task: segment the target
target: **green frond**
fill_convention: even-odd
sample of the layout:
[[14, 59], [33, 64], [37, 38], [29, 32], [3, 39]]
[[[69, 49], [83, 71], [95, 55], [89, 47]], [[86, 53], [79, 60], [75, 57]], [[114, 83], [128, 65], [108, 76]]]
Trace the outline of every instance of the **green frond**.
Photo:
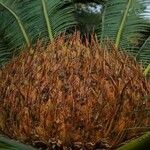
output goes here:
[[14, 140], [8, 138], [1, 135], [0, 136], [0, 150], [36, 150], [36, 149], [32, 147], [21, 143]]
[[[56, 36], [74, 26], [77, 24], [76, 19], [74, 13], [75, 9], [72, 0], [64, 0], [66, 1], [58, 0], [34, 0], [30, 1], [28, 0], [24, 1], [16, 0], [17, 1], [11, 0], [0, 0], [0, 5], [1, 15], [0, 19], [4, 20], [1, 22], [0, 27], [0, 31], [3, 31], [4, 33], [2, 38], [6, 40], [9, 48], [5, 53], [7, 53], [7, 51], [12, 51], [17, 50], [19, 54], [20, 49], [21, 49], [26, 46], [31, 46], [35, 44], [37, 40], [37, 39], [41, 39], [47, 42], [52, 41]], [[0, 57], [2, 52], [4, 52], [4, 48], [0, 48]], [[0, 60], [5, 58], [0, 58]], [[3, 45], [0, 46], [3, 47]]]
[[146, 133], [140, 137], [136, 139], [131, 140], [129, 143], [127, 143], [116, 150], [145, 150], [149, 149], [150, 145], [150, 132], [148, 132]]
[[140, 60], [140, 64], [141, 62], [145, 67], [149, 65], [150, 61], [150, 35], [146, 38], [148, 39], [145, 39], [144, 43], [143, 43], [137, 52], [136, 58], [139, 62]]
[[150, 64], [150, 36], [149, 38], [150, 30], [150, 18], [150, 12], [147, 8], [147, 6], [150, 6], [150, 1], [148, 0], [108, 0], [104, 6], [104, 10], [102, 14], [102, 19], [100, 23], [99, 24], [97, 31], [98, 38], [102, 41], [108, 38], [112, 40], [115, 44], [117, 48], [120, 48], [127, 52], [131, 55], [137, 58], [138, 62], [142, 63], [145, 67], [149, 64]]
[[[0, 40], [0, 69], [2, 65], [3, 65], [7, 62], [9, 62], [7, 61], [11, 58], [9, 57], [12, 57], [12, 54], [10, 50], [9, 49], [7, 42], [1, 37]], [[2, 37], [2, 32], [1, 35]]]
[[42, 3], [43, 11], [46, 23], [49, 36], [50, 41], [53, 41], [53, 36], [52, 29], [48, 15], [47, 6], [46, 8], [47, 2], [46, 0], [42, 0]]
[[150, 64], [149, 64], [144, 71], [144, 75], [146, 76], [150, 76]]
[[7, 4], [5, 4], [1, 2], [0, 1], [0, 5], [9, 12], [10, 12], [13, 17], [14, 17], [18, 24], [22, 33], [28, 47], [29, 45], [30, 47], [30, 42], [27, 34], [23, 24], [22, 23], [22, 22], [15, 12], [12, 10], [10, 10], [12, 9], [8, 7]]
[[118, 47], [121, 41], [121, 37], [124, 29], [124, 27], [126, 24], [127, 19], [130, 7], [131, 7], [131, 4], [132, 0], [128, 0], [128, 2], [125, 10], [124, 11], [121, 21], [120, 26], [117, 33], [115, 43], [116, 47]]
[[99, 39], [104, 40], [102, 39], [109, 38], [115, 42], [117, 48], [118, 47], [124, 49], [129, 52], [135, 56], [137, 53], [137, 51], [144, 42], [145, 37], [146, 38], [145, 34], [150, 30], [150, 25], [144, 17], [145, 15], [149, 15], [148, 13], [146, 14], [146, 6], [150, 5], [150, 1], [146, 0], [109, 0], [108, 2], [107, 0], [102, 17], [102, 21], [99, 26], [98, 35]]

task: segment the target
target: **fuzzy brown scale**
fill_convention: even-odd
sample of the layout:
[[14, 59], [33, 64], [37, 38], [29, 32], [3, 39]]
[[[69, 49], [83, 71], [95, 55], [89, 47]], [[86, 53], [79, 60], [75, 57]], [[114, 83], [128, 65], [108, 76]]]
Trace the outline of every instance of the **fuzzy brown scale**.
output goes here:
[[12, 138], [34, 145], [38, 145], [40, 142], [45, 144], [51, 149], [53, 144], [61, 146], [70, 146], [83, 147], [87, 149], [93, 149], [96, 145], [108, 147], [113, 147], [135, 136], [139, 135], [149, 129], [147, 128], [150, 124], [150, 112], [143, 110], [150, 109], [150, 103], [149, 99], [150, 91], [150, 84], [143, 75], [141, 66], [140, 66], [131, 58], [115, 49], [114, 45], [109, 42], [107, 42], [104, 49], [100, 48], [99, 44], [93, 39], [91, 44], [83, 44], [79, 38], [79, 35], [75, 35], [66, 41], [60, 36], [56, 41], [48, 45], [46, 49], [39, 46], [32, 53], [25, 51], [18, 57], [11, 61], [8, 65], [4, 67], [0, 73], [0, 112], [0, 133], [6, 134]]

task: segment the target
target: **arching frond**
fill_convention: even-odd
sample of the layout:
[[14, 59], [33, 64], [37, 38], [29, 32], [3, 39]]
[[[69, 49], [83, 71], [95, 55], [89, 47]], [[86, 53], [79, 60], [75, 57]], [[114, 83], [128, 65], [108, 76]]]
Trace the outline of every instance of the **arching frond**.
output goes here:
[[[146, 18], [148, 15], [150, 18], [150, 14], [146, 8], [149, 4], [150, 6], [150, 1], [148, 0], [108, 0], [105, 6], [105, 8], [102, 15], [102, 23], [101, 21], [98, 27], [98, 32], [97, 32], [99, 39], [104, 40], [102, 39], [109, 38], [114, 41], [116, 46], [125, 50], [134, 56], [136, 56], [140, 51], [140, 61], [144, 61], [144, 63], [150, 63], [149, 59], [150, 51], [150, 47], [145, 48], [150, 31], [150, 23]], [[144, 47], [142, 46], [145, 45]]]
[[[3, 37], [7, 42], [10, 49], [8, 50], [12, 51], [16, 48], [19, 52], [23, 45], [24, 46], [29, 46], [33, 45], [36, 41], [38, 39], [43, 39], [46, 41], [51, 41], [59, 34], [74, 26], [75, 26], [76, 22], [77, 24], [74, 13], [75, 9], [73, 4], [72, 1], [66, 0], [31, 0], [33, 1], [25, 0], [21, 0], [23, 1], [18, 0], [14, 1], [15, 0], [0, 0], [0, 3], [1, 17], [3, 21], [0, 25], [0, 31], [4, 31]], [[4, 51], [3, 45], [1, 45], [0, 54], [1, 57], [2, 53], [7, 53], [7, 50], [2, 52], [2, 48]], [[1, 60], [2, 58], [0, 57]]]
[[0, 136], [0, 149], [3, 150], [36, 150], [36, 149], [28, 145], [23, 144], [19, 142], [8, 138], [1, 135]]
[[147, 40], [146, 38], [143, 44], [142, 44], [137, 53], [136, 58], [137, 60], [141, 62], [144, 66], [148, 66], [150, 62], [150, 34], [147, 38]]

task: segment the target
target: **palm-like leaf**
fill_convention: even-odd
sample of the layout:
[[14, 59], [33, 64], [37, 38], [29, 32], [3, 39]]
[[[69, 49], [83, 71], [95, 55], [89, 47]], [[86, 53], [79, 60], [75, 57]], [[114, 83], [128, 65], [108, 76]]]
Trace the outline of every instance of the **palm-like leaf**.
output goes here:
[[146, 133], [140, 137], [136, 139], [132, 140], [128, 143], [127, 143], [116, 150], [144, 150], [149, 149], [150, 145], [150, 132], [148, 132]]
[[36, 149], [32, 147], [18, 142], [14, 140], [12, 140], [1, 135], [0, 136], [0, 150], [36, 150]]
[[[74, 8], [71, 1], [67, 0], [31, 0], [21, 0], [23, 1], [18, 0], [14, 1], [15, 0], [0, 0], [0, 6], [1, 14], [0, 19], [3, 20], [1, 25], [0, 23], [0, 30], [4, 32], [3, 36], [3, 38], [1, 34], [1, 38], [5, 39], [7, 42], [12, 51], [16, 49], [20, 49], [23, 45], [28, 46], [34, 44], [37, 39], [43, 39], [47, 41], [51, 41], [60, 33], [65, 32], [68, 28], [73, 27], [76, 23], [76, 21], [74, 13]], [[0, 52], [0, 56], [4, 54], [1, 54], [9, 51], [4, 51], [5, 47], [1, 44]], [[1, 56], [0, 59], [2, 59]]]
[[[5, 30], [2, 29], [2, 27], [1, 25], [0, 32], [0, 67], [5, 63], [12, 57], [13, 51], [11, 51], [11, 48], [9, 44], [8, 43], [7, 38], [5, 38]], [[4, 16], [2, 7], [0, 7], [0, 25], [5, 24], [5, 20], [6, 18]]]
[[147, 15], [149, 15], [150, 17], [150, 13], [146, 13], [146, 6], [150, 5], [150, 1], [148, 0], [108, 0], [105, 6], [104, 13], [103, 11], [102, 17], [102, 21], [99, 25], [98, 30], [98, 38], [102, 40], [108, 37], [115, 42], [116, 47], [120, 47], [128, 52], [134, 56], [136, 56], [138, 52], [138, 57], [140, 62], [144, 62], [145, 65], [150, 63], [150, 48], [148, 45], [148, 40], [150, 28], [150, 22], [143, 18]]
[[4, 40], [1, 32], [0, 45], [0, 67], [8, 61], [11, 56], [12, 58], [12, 54], [13, 54], [9, 49], [7, 42], [7, 41]]
[[[136, 56], [137, 60], [140, 60], [142, 64], [145, 64], [143, 65], [148, 66], [148, 62], [150, 62], [150, 35], [146, 38], [148, 39], [145, 39], [145, 41], [141, 46], [138, 51], [137, 55]], [[147, 57], [148, 55], [149, 57]]]

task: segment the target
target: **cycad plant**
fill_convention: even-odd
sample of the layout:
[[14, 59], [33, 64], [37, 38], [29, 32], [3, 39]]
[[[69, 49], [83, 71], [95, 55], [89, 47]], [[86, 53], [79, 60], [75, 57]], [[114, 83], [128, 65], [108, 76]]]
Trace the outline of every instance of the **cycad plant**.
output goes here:
[[[83, 21], [77, 20], [75, 10], [75, 2], [85, 2], [79, 0], [74, 1], [70, 0], [0, 0], [0, 65], [5, 64], [11, 58], [19, 53], [23, 47], [34, 47], [38, 39], [44, 43], [51, 42], [61, 33], [68, 33], [78, 24]], [[150, 69], [150, 21], [147, 19], [150, 15], [150, 11], [146, 8], [150, 4], [150, 0], [108, 0], [103, 2], [103, 10], [98, 24], [95, 29], [98, 39], [101, 44], [107, 39], [112, 40], [115, 44], [115, 48], [123, 50], [134, 57], [134, 58], [146, 68], [143, 74], [147, 75]], [[108, 77], [103, 80], [107, 83], [102, 85], [102, 87], [110, 92], [109, 87], [108, 80], [113, 84], [116, 89], [121, 87], [118, 77], [113, 78], [115, 74], [119, 72], [114, 72], [113, 69], [109, 70], [109, 64], [118, 65], [115, 60], [110, 63], [111, 59], [108, 59], [109, 63], [103, 63], [107, 66], [105, 71]], [[138, 82], [134, 87], [132, 83], [130, 90], [144, 90], [144, 88], [150, 89], [145, 86], [145, 79], [140, 73], [140, 77], [129, 78], [129, 82], [126, 83], [126, 78], [120, 81], [125, 83], [125, 90], [126, 88], [126, 84], [134, 82]], [[2, 83], [7, 86], [1, 86], [2, 94], [6, 89], [6, 97], [9, 90], [6, 88], [12, 81], [11, 87], [13, 92], [16, 87], [16, 96], [18, 96], [18, 87], [21, 87], [22, 83], [21, 79], [16, 78], [16, 85], [12, 80]], [[10, 97], [10, 104], [7, 108], [9, 109], [16, 104], [13, 108], [14, 115], [14, 119], [16, 119], [16, 110], [20, 111], [18, 105], [19, 101], [16, 100], [14, 96]], [[147, 128], [143, 126], [150, 123], [145, 119], [143, 124], [137, 119], [138, 124], [134, 124], [134, 128], [129, 128], [133, 131], [139, 129], [135, 126], [140, 126], [140, 129]], [[124, 105], [124, 108], [121, 102], [121, 106], [116, 105], [114, 106], [119, 107], [117, 112], [122, 112], [120, 109], [127, 109], [131, 108], [135, 112], [133, 105]], [[108, 128], [106, 135], [115, 133], [110, 132], [114, 124], [113, 119], [109, 120], [107, 126]], [[142, 120], [148, 110], [149, 104], [147, 108], [143, 107], [138, 110], [141, 115], [140, 119]], [[123, 126], [122, 122], [118, 122], [117, 127], [113, 130], [123, 130], [126, 121], [123, 115]], [[7, 74], [6, 79], [14, 77], [15, 71], [18, 66], [14, 64], [15, 68], [11, 73], [12, 66]], [[134, 100], [137, 100], [141, 102], [137, 94], [137, 92], [129, 94], [127, 88], [127, 96], [123, 99], [127, 100], [127, 98], [137, 96]], [[127, 70], [128, 74], [124, 77], [128, 77], [131, 72], [133, 76], [135, 72], [134, 61], [132, 70], [123, 68], [126, 73]], [[20, 114], [22, 119], [22, 114], [26, 114], [27, 110], [20, 102], [20, 106], [24, 108]], [[43, 71], [41, 75], [42, 82], [38, 84], [40, 88], [42, 88], [41, 83], [47, 85], [43, 80]], [[86, 2], [93, 2], [100, 3], [102, 0], [87, 0]], [[22, 66], [29, 63], [27, 59], [23, 59]], [[20, 129], [23, 130], [28, 126], [19, 125]], [[41, 71], [41, 68], [37, 68], [37, 72], [35, 72], [35, 76], [38, 76], [38, 71]], [[87, 104], [87, 108], [92, 108], [89, 102], [84, 104]], [[59, 50], [63, 47], [60, 43], [55, 43], [60, 46], [58, 50]], [[110, 100], [111, 102], [114, 95], [110, 93]], [[23, 67], [19, 67], [22, 74], [22, 70], [26, 73]], [[9, 103], [4, 102], [4, 110], [6, 110], [6, 105]], [[120, 61], [125, 63], [124, 67], [128, 66], [128, 62]], [[47, 61], [46, 56], [44, 54], [42, 59]], [[21, 134], [17, 129], [18, 125], [16, 125], [16, 133]], [[0, 102], [4, 101], [4, 97], [0, 97]], [[122, 132], [118, 136], [122, 141]], [[112, 111], [117, 110], [112, 106], [110, 104], [110, 108], [112, 107]], [[20, 89], [20, 96], [22, 99], [22, 89]], [[97, 98], [97, 90], [96, 93], [91, 93]], [[6, 118], [9, 124], [12, 119]], [[35, 88], [33, 87], [34, 90], [26, 90], [34, 93]], [[26, 80], [23, 80], [25, 87], [26, 89]], [[40, 108], [43, 110], [43, 115], [45, 115], [45, 109]], [[51, 67], [46, 64], [42, 67]], [[33, 116], [34, 111], [28, 114]], [[45, 100], [42, 101], [46, 103], [45, 106], [47, 109], [47, 104]], [[13, 98], [16, 103], [11, 103]], [[89, 113], [89, 110], [85, 109], [85, 112]], [[127, 121], [132, 127], [133, 124]], [[40, 60], [42, 55], [38, 55]], [[122, 66], [120, 65], [118, 69], [120, 70]], [[41, 127], [38, 131], [43, 131]], [[78, 40], [76, 45], [78, 49]], [[66, 44], [65, 43], [63, 50], [65, 49]], [[140, 104], [144, 106], [145, 102]], [[137, 107], [141, 106], [136, 103]], [[27, 65], [29, 68], [29, 73], [31, 68]], [[17, 83], [21, 84], [17, 87]], [[72, 74], [71, 69], [69, 74]], [[40, 103], [41, 108], [43, 103]], [[36, 120], [34, 125], [37, 125]], [[68, 50], [71, 46], [69, 44]], [[92, 67], [95, 68], [94, 63]], [[96, 78], [93, 76], [92, 80]], [[31, 80], [29, 77], [29, 84]], [[127, 103], [132, 101], [130, 99]], [[89, 92], [95, 92], [94, 90]], [[27, 95], [24, 92], [23, 95]], [[28, 95], [32, 97], [32, 94]], [[37, 99], [41, 101], [41, 98]], [[26, 106], [29, 103], [25, 103]], [[64, 107], [65, 110], [68, 107]], [[45, 117], [41, 117], [42, 120]], [[20, 122], [24, 124], [24, 121]], [[83, 132], [87, 134], [87, 131]], [[31, 134], [33, 132], [27, 132]], [[39, 134], [42, 132], [36, 132]], [[110, 76], [111, 71], [113, 72]], [[147, 98], [145, 101], [148, 102]], [[66, 84], [64, 84], [66, 89]], [[12, 114], [10, 116], [7, 114], [10, 118]], [[112, 117], [110, 113], [110, 118]], [[43, 122], [41, 125], [43, 127]], [[65, 136], [66, 131], [64, 131]], [[124, 91], [123, 87], [122, 91]], [[118, 94], [122, 94], [115, 92]], [[144, 94], [142, 94], [143, 98]], [[33, 95], [32, 99], [34, 99]], [[56, 67], [57, 69], [57, 62]], [[82, 81], [82, 74], [81, 79]]]

